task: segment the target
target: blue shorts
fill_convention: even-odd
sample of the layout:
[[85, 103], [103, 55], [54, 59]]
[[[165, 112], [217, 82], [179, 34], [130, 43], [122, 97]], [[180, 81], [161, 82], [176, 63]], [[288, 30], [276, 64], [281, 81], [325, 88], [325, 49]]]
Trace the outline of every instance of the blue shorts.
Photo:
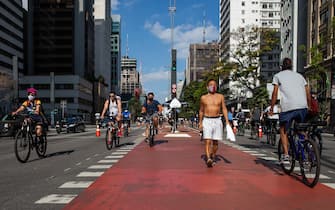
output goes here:
[[279, 116], [279, 122], [281, 126], [284, 125], [285, 125], [285, 129], [288, 130], [288, 129], [291, 125], [292, 121], [294, 120], [298, 122], [304, 122], [306, 116], [308, 111], [307, 108], [303, 108], [305, 109], [300, 109], [284, 112], [280, 113]]

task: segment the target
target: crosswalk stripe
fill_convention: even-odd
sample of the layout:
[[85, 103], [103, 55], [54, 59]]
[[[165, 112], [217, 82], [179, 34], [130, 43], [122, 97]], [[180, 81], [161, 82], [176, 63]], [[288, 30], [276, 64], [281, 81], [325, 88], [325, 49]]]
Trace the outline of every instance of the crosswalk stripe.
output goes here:
[[108, 169], [113, 166], [111, 165], [91, 165], [93, 166], [89, 166], [88, 169]]
[[82, 172], [77, 175], [77, 177], [99, 177], [105, 172], [89, 172], [85, 171], [87, 172]]
[[268, 161], [276, 161], [279, 159], [272, 157], [262, 157], [260, 158]]
[[97, 162], [99, 163], [116, 163], [120, 160], [116, 159], [110, 159], [108, 160], [101, 160]]
[[63, 184], [60, 186], [58, 187], [61, 188], [87, 188], [94, 182], [92, 181], [70, 181], [68, 182], [67, 182]]
[[51, 194], [44, 197], [43, 197], [34, 203], [37, 204], [67, 204], [73, 200], [77, 195], [75, 194]]
[[335, 189], [335, 183], [321, 183], [333, 189]]
[[106, 158], [109, 159], [107, 158], [112, 159], [120, 159], [124, 157], [124, 155], [114, 155], [110, 156], [106, 156], [105, 158]]
[[128, 154], [128, 152], [113, 152], [112, 155], [124, 155]]

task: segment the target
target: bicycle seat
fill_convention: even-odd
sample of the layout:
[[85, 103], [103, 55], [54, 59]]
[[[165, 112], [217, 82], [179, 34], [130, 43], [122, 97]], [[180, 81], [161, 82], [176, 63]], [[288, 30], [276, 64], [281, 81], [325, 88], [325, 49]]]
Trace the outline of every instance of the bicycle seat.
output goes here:
[[304, 131], [308, 129], [312, 124], [308, 122], [306, 123], [297, 123], [294, 125], [294, 129], [300, 131]]

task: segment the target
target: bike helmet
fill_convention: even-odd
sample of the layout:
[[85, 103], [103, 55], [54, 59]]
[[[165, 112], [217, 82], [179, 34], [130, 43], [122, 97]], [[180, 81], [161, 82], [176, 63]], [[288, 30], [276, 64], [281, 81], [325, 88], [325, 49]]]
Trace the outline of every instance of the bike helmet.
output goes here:
[[28, 95], [30, 93], [36, 94], [37, 92], [37, 90], [35, 88], [31, 87], [32, 88], [28, 88], [27, 91]]

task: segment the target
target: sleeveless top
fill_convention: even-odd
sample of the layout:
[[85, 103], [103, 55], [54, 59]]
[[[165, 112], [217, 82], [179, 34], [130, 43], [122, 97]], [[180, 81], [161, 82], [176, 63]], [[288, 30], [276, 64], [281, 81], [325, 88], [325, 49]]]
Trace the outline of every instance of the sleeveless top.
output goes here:
[[116, 100], [112, 102], [109, 98], [109, 116], [116, 116], [118, 113], [118, 107], [117, 100]]

